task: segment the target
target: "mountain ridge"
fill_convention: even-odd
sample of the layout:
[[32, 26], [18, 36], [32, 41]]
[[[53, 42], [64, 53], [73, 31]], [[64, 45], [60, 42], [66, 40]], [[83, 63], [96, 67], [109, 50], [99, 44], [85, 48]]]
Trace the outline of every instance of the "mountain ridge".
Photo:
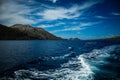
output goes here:
[[14, 25], [9, 27], [5, 26], [1, 24], [0, 25], [0, 40], [20, 40], [18, 39], [23, 40], [61, 40], [62, 38], [56, 36], [48, 32], [42, 28], [33, 27], [29, 25], [17, 24]]

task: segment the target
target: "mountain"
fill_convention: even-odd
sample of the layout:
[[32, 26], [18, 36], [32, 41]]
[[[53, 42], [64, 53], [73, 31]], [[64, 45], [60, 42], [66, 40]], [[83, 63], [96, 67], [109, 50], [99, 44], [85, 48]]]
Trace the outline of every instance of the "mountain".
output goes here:
[[29, 25], [16, 24], [10, 27], [5, 26], [0, 24], [0, 40], [36, 40], [34, 39], [43, 40], [57, 40], [62, 39], [60, 37], [56, 37], [56, 36], [48, 32], [41, 28], [36, 28]]
[[31, 37], [30, 37], [26, 34], [21, 32], [21, 31], [8, 27], [1, 24], [0, 25], [0, 40], [10, 40], [15, 39], [13, 40], [20, 39], [31, 39]]

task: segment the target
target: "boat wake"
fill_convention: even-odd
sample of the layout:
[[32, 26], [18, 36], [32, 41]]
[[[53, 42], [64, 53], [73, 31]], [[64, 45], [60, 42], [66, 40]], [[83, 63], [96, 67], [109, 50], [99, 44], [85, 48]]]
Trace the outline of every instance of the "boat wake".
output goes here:
[[[114, 45], [116, 46], [108, 46], [101, 49], [95, 49], [89, 53], [84, 53], [76, 57], [71, 58], [67, 63], [65, 63], [61, 64], [61, 67], [56, 69], [52, 69], [41, 71], [40, 71], [36, 69], [32, 69], [24, 70], [26, 69], [20, 70], [18, 70], [14, 72], [14, 77], [16, 77], [12, 80], [16, 79], [14, 80], [95, 80], [94, 77], [96, 73], [96, 71], [99, 71], [100, 70], [98, 66], [104, 65], [109, 63], [106, 59], [111, 56], [111, 52], [112, 52], [118, 47], [120, 48], [119, 44], [118, 46]], [[62, 57], [61, 55], [59, 58], [65, 58], [69, 56], [68, 54]], [[54, 59], [58, 59], [58, 57], [54, 57], [56, 58], [51, 58]]]

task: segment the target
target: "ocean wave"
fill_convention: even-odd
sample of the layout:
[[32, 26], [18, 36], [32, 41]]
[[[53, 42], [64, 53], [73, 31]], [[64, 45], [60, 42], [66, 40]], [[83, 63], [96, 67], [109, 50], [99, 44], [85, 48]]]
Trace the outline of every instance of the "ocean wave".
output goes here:
[[[68, 63], [61, 64], [61, 67], [56, 69], [51, 69], [44, 71], [40, 71], [35, 69], [31, 69], [25, 70], [26, 69], [20, 70], [18, 70], [14, 72], [14, 76], [16, 77], [12, 80], [16, 79], [14, 80], [94, 80], [95, 70], [99, 71], [99, 68], [96, 66], [99, 65], [107, 64], [107, 62], [106, 58], [110, 57], [111, 56], [111, 52], [115, 50], [118, 47], [120, 47], [118, 44], [118, 46], [114, 45], [116, 46], [108, 46], [101, 49], [95, 49], [93, 50], [89, 53], [84, 53], [76, 57], [74, 57], [67, 62]], [[70, 53], [68, 54], [63, 55], [65, 56], [53, 57], [51, 58], [53, 59], [60, 59], [65, 58], [71, 55]]]
[[103, 62], [104, 64], [104, 59], [111, 56], [111, 54], [110, 53], [115, 50], [116, 47], [119, 47], [117, 46], [108, 46], [106, 47], [105, 47], [101, 49], [94, 49], [92, 52], [88, 53], [84, 53], [83, 56], [85, 59], [90, 60], [90, 62], [94, 62], [101, 63]]
[[18, 79], [23, 79], [21, 78], [28, 79], [32, 79], [30, 80], [35, 79], [41, 79], [56, 80], [93, 80], [93, 76], [94, 74], [91, 69], [89, 65], [90, 64], [87, 64], [83, 56], [84, 55], [81, 55], [76, 58], [74, 58], [67, 63], [62, 64], [61, 66], [62, 67], [54, 70], [51, 70], [53, 69], [46, 71], [30, 70], [21, 70], [15, 71], [15, 77]]
[[[82, 55], [78, 57], [77, 60], [67, 62], [69, 63], [61, 65], [61, 68], [54, 70], [43, 71], [33, 70], [21, 70], [15, 71], [15, 77], [18, 79], [24, 79], [22, 78], [27, 79], [32, 79], [30, 80], [35, 79], [41, 79], [56, 80], [93, 80], [93, 79], [92, 75], [94, 74], [91, 70], [89, 65], [87, 64], [82, 56]], [[70, 66], [66, 67], [67, 64]], [[75, 66], [76, 65], [78, 66]]]

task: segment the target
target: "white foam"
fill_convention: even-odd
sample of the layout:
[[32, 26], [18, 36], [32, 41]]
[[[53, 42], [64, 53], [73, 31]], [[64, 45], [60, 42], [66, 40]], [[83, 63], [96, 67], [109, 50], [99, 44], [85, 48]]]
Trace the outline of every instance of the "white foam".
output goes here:
[[[83, 58], [83, 55], [80, 55], [78, 59], [80, 59], [80, 61], [83, 68], [82, 68], [81, 73], [82, 75], [81, 75], [81, 78], [83, 78], [83, 80], [93, 80], [93, 75], [94, 75], [94, 72], [91, 70], [90, 65], [85, 60], [85, 58]], [[82, 79], [81, 80], [82, 80]]]
[[60, 59], [64, 59], [66, 57], [70, 56], [69, 52], [68, 54], [62, 55], [64, 56], [52, 57], [53, 60]]
[[[87, 64], [81, 54], [76, 60], [70, 61], [69, 62], [62, 65], [61, 64], [61, 68], [54, 70], [42, 71], [44, 72], [33, 70], [34, 71], [26, 70], [20, 70], [15, 73], [17, 73], [16, 76], [18, 76], [20, 79], [20, 76], [25, 74], [26, 73], [30, 74], [29, 77], [29, 78], [33, 77], [31, 78], [39, 78], [37, 79], [41, 78], [39, 79], [43, 78], [47, 78], [51, 80], [57, 80], [55, 79], [60, 80], [91, 80], [94, 78], [92, 77], [94, 73], [92, 71], [90, 68], [91, 67]], [[75, 67], [73, 67], [73, 69], [69, 67], [73, 66], [74, 65], [78, 65]], [[22, 75], [19, 75], [20, 74]]]
[[105, 63], [104, 59], [106, 59], [106, 58], [111, 56], [110, 52], [114, 51], [116, 47], [117, 46], [108, 46], [106, 47], [105, 47], [101, 49], [94, 49], [92, 52], [83, 54], [84, 58], [85, 58], [91, 62], [98, 63]]
[[[108, 46], [110, 47], [105, 47], [101, 49], [96, 49], [89, 53], [85, 53], [74, 58], [73, 58], [69, 61], [68, 62], [61, 65], [61, 68], [48, 70], [46, 71], [30, 70], [21, 70], [15, 71], [15, 73], [16, 79], [20, 80], [20, 79], [22, 80], [22, 77], [26, 74], [28, 74], [27, 77], [24, 78], [24, 80], [27, 79], [32, 80], [31, 78], [37, 79], [41, 79], [56, 80], [94, 80], [94, 76], [95, 74], [93, 69], [97, 69], [98, 68], [94, 66], [96, 65], [92, 65], [89, 63], [97, 63], [97, 64], [101, 63], [105, 63], [104, 59], [110, 56], [110, 53], [112, 50], [113, 52], [116, 47], [114, 46]], [[54, 57], [54, 59], [63, 58], [64, 58], [70, 55], [71, 54], [66, 54], [66, 55], [58, 57]]]

